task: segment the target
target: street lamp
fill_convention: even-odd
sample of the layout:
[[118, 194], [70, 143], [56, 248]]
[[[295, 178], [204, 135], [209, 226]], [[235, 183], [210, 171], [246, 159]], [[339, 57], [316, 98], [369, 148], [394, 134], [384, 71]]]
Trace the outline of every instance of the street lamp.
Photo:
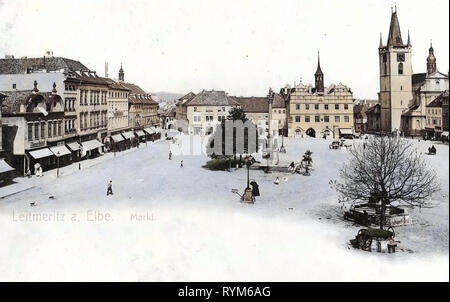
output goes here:
[[249, 156], [248, 156], [246, 161], [247, 173], [247, 185], [246, 189], [250, 189], [249, 176], [249, 172], [250, 166], [251, 166], [253, 161], [253, 157], [251, 155]]
[[59, 159], [60, 153], [58, 150], [56, 154], [57, 158], [57, 177], [59, 177]]

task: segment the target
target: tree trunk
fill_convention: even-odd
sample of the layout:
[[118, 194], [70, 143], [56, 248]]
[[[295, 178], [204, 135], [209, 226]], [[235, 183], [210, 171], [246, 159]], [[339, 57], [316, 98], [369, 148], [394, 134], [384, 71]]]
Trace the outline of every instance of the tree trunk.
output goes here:
[[381, 207], [380, 224], [380, 229], [383, 230], [384, 220], [385, 222], [385, 216], [386, 206], [385, 199], [383, 198], [381, 198]]

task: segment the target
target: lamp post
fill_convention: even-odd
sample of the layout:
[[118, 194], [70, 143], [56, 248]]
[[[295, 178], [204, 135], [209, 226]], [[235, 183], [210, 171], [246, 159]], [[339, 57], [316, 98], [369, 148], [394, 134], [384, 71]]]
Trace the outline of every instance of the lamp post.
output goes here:
[[249, 176], [249, 171], [250, 167], [252, 164], [253, 157], [251, 155], [247, 158], [246, 162], [247, 172], [247, 187], [245, 188], [250, 189]]
[[57, 177], [59, 177], [59, 161], [60, 153], [58, 150], [56, 154], [57, 158]]

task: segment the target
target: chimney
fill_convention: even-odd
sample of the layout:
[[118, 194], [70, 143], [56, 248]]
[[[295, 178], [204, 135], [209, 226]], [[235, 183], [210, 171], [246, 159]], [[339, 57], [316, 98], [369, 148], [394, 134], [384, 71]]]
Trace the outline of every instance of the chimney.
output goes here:
[[105, 78], [109, 78], [108, 75], [108, 62], [105, 62]]

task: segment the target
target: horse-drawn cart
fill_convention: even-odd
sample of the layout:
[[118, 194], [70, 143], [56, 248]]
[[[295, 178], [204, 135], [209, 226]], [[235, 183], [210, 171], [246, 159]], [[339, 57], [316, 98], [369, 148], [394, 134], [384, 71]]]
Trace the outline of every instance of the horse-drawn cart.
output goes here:
[[377, 251], [381, 253], [381, 241], [389, 241], [388, 246], [389, 253], [393, 248], [395, 253], [395, 248], [396, 244], [394, 243], [395, 233], [394, 228], [390, 227], [386, 230], [376, 229], [370, 228], [360, 229], [354, 239], [350, 239], [350, 244], [355, 248], [367, 251], [371, 251], [372, 242], [375, 241], [377, 242]]

